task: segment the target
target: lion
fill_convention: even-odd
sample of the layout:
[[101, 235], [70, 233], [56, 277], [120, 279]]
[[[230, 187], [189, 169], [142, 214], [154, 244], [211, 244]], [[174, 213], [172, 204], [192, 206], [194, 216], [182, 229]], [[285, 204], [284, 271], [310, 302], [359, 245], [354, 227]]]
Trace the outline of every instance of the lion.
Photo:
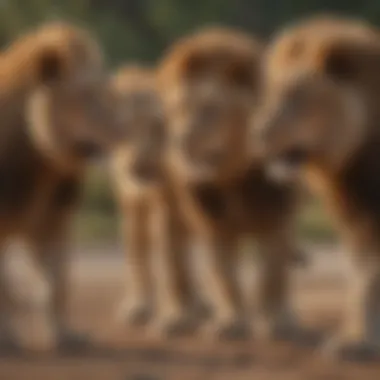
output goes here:
[[[39, 344], [39, 348], [69, 348], [85, 342], [84, 336], [70, 329], [67, 322], [68, 277], [67, 262], [68, 230], [71, 218], [80, 199], [84, 169], [90, 161], [113, 148], [125, 135], [115, 108], [115, 99], [104, 68], [102, 52], [95, 39], [86, 31], [66, 23], [55, 22], [44, 25], [20, 37], [2, 52], [0, 63], [1, 144], [0, 149], [0, 225], [2, 249], [5, 250], [8, 241], [15, 238], [23, 240], [30, 251], [41, 274], [48, 279], [51, 286], [51, 297], [31, 303], [28, 307], [46, 316], [51, 330]], [[9, 306], [6, 302], [7, 286], [1, 277], [1, 312], [2, 322], [9, 312]], [[3, 342], [6, 347], [21, 345], [7, 327]]]
[[124, 124], [128, 138], [112, 154], [111, 173], [121, 216], [121, 231], [126, 247], [127, 281], [126, 294], [118, 313], [118, 319], [132, 326], [145, 326], [150, 323], [153, 333], [169, 337], [192, 329], [191, 306], [191, 298], [190, 273], [187, 269], [187, 247], [186, 230], [179, 212], [176, 198], [172, 193], [172, 186], [167, 175], [165, 156], [167, 137], [163, 107], [157, 88], [155, 69], [132, 64], [128, 64], [119, 69], [113, 77], [113, 85], [119, 98], [120, 117]]
[[158, 69], [158, 82], [167, 121], [168, 139], [166, 154], [167, 170], [185, 223], [205, 262], [206, 272], [201, 279], [202, 291], [211, 307], [211, 320], [203, 328], [217, 339], [237, 339], [249, 337], [251, 333], [250, 303], [245, 301], [239, 280], [240, 255], [238, 248], [239, 241], [247, 235], [256, 241], [261, 261], [261, 278], [259, 282], [258, 312], [253, 324], [259, 332], [276, 338], [291, 327], [289, 297], [289, 266], [298, 251], [294, 229], [299, 193], [293, 188], [267, 179], [264, 166], [259, 159], [253, 163], [248, 141], [250, 120], [253, 105], [258, 101], [260, 92], [259, 70], [263, 46], [257, 39], [237, 30], [216, 27], [198, 31], [174, 44], [163, 58]]
[[368, 23], [362, 21], [331, 16], [316, 16], [291, 26], [279, 33], [268, 47], [263, 72], [263, 92], [262, 111], [253, 124], [253, 151], [260, 149], [267, 161], [267, 170], [272, 178], [294, 184], [304, 181], [321, 196], [330, 210], [341, 232], [341, 236], [348, 249], [351, 266], [348, 294], [341, 328], [327, 344], [326, 352], [340, 358], [357, 358], [380, 354], [380, 303], [377, 295], [380, 282], [380, 242], [379, 238], [380, 224], [380, 154], [378, 148], [380, 137], [378, 125], [379, 116], [380, 70], [380, 46], [379, 31]]

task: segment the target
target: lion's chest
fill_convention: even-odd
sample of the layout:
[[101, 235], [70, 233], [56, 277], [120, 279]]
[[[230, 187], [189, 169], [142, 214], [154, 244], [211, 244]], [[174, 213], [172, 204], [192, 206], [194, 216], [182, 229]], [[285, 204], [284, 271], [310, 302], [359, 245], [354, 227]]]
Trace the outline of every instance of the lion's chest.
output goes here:
[[239, 233], [257, 233], [265, 229], [270, 229], [276, 225], [291, 212], [294, 204], [294, 195], [292, 190], [268, 181], [261, 170], [248, 170], [244, 175], [234, 181], [223, 186], [208, 184], [199, 185], [193, 189], [193, 195], [197, 204], [201, 211], [216, 228], [234, 230]]
[[64, 177], [57, 175], [52, 167], [35, 151], [24, 141], [19, 141], [13, 145], [9, 145], [9, 149], [0, 153], [0, 224], [12, 226], [11, 229], [21, 229], [27, 219], [33, 221], [35, 217], [37, 222], [42, 222], [47, 214], [60, 213], [64, 209], [68, 207], [75, 202], [79, 195], [80, 185], [78, 180], [75, 176]]
[[355, 224], [360, 221], [365, 221], [371, 225], [375, 230], [376, 234], [380, 233], [380, 154], [378, 150], [378, 146], [365, 146], [362, 152], [352, 163], [338, 180], [335, 186], [336, 194], [336, 205], [343, 217]]
[[13, 141], [8, 144], [0, 154], [0, 217], [14, 217], [27, 208], [28, 204], [32, 202], [33, 195], [36, 191], [36, 189], [43, 170], [38, 155], [32, 151], [25, 141]]

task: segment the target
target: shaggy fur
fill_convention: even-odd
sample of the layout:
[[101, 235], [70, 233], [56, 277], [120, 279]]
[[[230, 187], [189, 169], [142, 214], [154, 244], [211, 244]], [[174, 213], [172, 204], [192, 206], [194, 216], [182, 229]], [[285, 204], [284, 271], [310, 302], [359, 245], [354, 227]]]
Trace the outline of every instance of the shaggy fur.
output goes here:
[[258, 71], [263, 50], [259, 42], [241, 32], [215, 28], [201, 31], [178, 42], [168, 51], [159, 68], [159, 88], [164, 102], [168, 131], [167, 165], [170, 178], [187, 226], [195, 240], [199, 241], [203, 257], [206, 261], [207, 272], [203, 279], [202, 289], [212, 310], [211, 332], [220, 338], [235, 338], [245, 336], [250, 332], [250, 317], [239, 282], [238, 268], [240, 257], [238, 246], [240, 239], [246, 235], [256, 240], [262, 262], [262, 275], [259, 288], [259, 311], [255, 318], [257, 322], [262, 318], [268, 323], [268, 332], [274, 332], [288, 314], [288, 265], [296, 253], [293, 229], [298, 195], [294, 189], [274, 182], [266, 177], [262, 163], [258, 160], [253, 162], [249, 151], [248, 138], [249, 117], [259, 93], [259, 78]]
[[[103, 71], [101, 51], [92, 37], [84, 31], [64, 23], [54, 23], [42, 27], [20, 38], [3, 51], [0, 62], [1, 145], [0, 150], [0, 232], [2, 248], [5, 249], [9, 239], [16, 237], [25, 240], [32, 251], [38, 267], [51, 283], [52, 297], [48, 304], [44, 301], [37, 305], [30, 305], [33, 310], [47, 314], [51, 331], [39, 344], [46, 348], [58, 343], [79, 343], [78, 337], [66, 328], [67, 275], [66, 262], [67, 229], [71, 215], [78, 203], [85, 164], [92, 154], [112, 147], [123, 135], [114, 111], [114, 99]], [[8, 313], [3, 302], [0, 313]], [[2, 281], [2, 293], [7, 291]]]
[[378, 30], [363, 22], [331, 17], [316, 17], [293, 26], [278, 35], [268, 49], [265, 82], [267, 95], [257, 130], [268, 158], [270, 171], [276, 176], [281, 172], [283, 178], [306, 179], [312, 188], [322, 196], [337, 221], [350, 254], [352, 269], [348, 286], [348, 296], [341, 329], [333, 343], [328, 345], [328, 352], [358, 357], [380, 353], [380, 321], [378, 293], [380, 281], [380, 242], [379, 238], [380, 224], [380, 160], [379, 145], [380, 43]]

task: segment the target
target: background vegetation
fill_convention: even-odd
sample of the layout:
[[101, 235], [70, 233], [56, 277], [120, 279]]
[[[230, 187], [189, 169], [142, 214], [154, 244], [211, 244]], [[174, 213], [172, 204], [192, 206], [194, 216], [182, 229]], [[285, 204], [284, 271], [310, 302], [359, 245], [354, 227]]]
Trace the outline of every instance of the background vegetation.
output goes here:
[[[194, 0], [0, 0], [0, 45], [4, 47], [19, 34], [45, 21], [59, 19], [72, 21], [90, 29], [95, 33], [105, 48], [110, 67], [113, 68], [127, 61], [139, 61], [153, 64], [166, 47], [177, 38], [200, 27], [216, 24], [234, 26], [255, 34], [266, 40], [274, 30], [291, 21], [315, 13], [323, 13], [330, 12], [364, 18], [375, 23], [380, 23], [380, 1], [375, 0]], [[107, 180], [95, 169], [89, 176], [86, 185], [86, 198], [77, 221], [79, 236], [87, 240], [115, 239], [117, 235], [117, 213]], [[311, 200], [309, 208], [300, 216], [300, 230], [305, 237], [320, 240], [332, 239], [334, 235], [319, 203]]]

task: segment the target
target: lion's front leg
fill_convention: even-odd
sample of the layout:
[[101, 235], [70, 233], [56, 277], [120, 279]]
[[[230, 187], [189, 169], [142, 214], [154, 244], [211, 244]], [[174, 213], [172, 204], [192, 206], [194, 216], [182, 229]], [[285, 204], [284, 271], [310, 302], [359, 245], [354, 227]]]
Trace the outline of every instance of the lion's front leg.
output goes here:
[[15, 311], [21, 311], [21, 313], [25, 313], [25, 308], [20, 308], [20, 304], [11, 293], [13, 289], [10, 288], [11, 285], [6, 272], [4, 252], [2, 250], [0, 257], [0, 352], [7, 352], [5, 353], [14, 352], [20, 350], [24, 345], [16, 334], [12, 318], [14, 317]]
[[152, 243], [149, 233], [149, 211], [148, 206], [143, 199], [136, 198], [134, 199], [129, 199], [124, 206], [122, 218], [122, 231], [125, 249], [126, 269], [126, 275], [127, 283], [125, 295], [117, 314], [118, 319], [126, 323], [131, 326], [145, 325], [152, 316], [153, 308], [152, 279], [152, 275], [150, 263]]
[[239, 282], [239, 258], [238, 245], [235, 236], [219, 234], [215, 236], [201, 239], [200, 246], [205, 263], [205, 274], [202, 280], [205, 292], [208, 297], [208, 301], [211, 306], [212, 317], [210, 323], [207, 327], [214, 337], [224, 340], [247, 339], [250, 335], [250, 331], [247, 311], [242, 289]]
[[336, 336], [330, 339], [324, 347], [324, 353], [331, 357], [350, 360], [380, 360], [380, 261], [378, 256], [374, 255], [369, 255], [363, 256], [361, 252], [351, 258], [351, 269], [348, 278], [348, 289], [345, 302], [344, 314], [341, 327]]
[[297, 249], [295, 242], [295, 238], [292, 231], [286, 227], [261, 236], [257, 239], [261, 263], [259, 274], [258, 289], [258, 312], [254, 319], [255, 331], [258, 335], [266, 339], [287, 340], [305, 344], [313, 344], [317, 343], [318, 335], [301, 327], [292, 306], [291, 298], [292, 294], [291, 264]]
[[189, 258], [189, 238], [187, 229], [177, 210], [169, 205], [160, 204], [156, 206], [152, 220], [152, 246], [154, 253], [153, 262], [153, 266], [155, 274], [156, 284], [157, 317], [154, 324], [155, 331], [166, 337], [176, 336], [186, 334], [193, 331], [196, 326], [196, 317], [194, 314], [194, 289], [192, 275]]
[[69, 282], [68, 241], [67, 235], [64, 229], [56, 230], [46, 230], [44, 234], [30, 240], [31, 248], [31, 252], [34, 258], [37, 269], [46, 280], [50, 288], [50, 295], [49, 299], [36, 305], [34, 316], [45, 321], [46, 330], [44, 335], [45, 345], [62, 349], [74, 350], [84, 348], [89, 343], [86, 335], [75, 331], [69, 327], [69, 304], [70, 286]]

